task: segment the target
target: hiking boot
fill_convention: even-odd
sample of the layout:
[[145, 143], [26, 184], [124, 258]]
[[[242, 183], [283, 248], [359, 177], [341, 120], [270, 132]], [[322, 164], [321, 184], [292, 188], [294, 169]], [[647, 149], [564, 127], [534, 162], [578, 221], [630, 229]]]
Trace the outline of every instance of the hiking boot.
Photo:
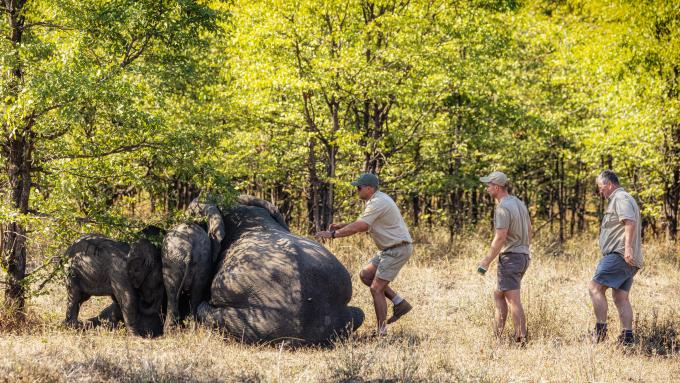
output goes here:
[[632, 332], [630, 332], [622, 331], [620, 335], [618, 336], [617, 341], [620, 345], [625, 346], [632, 346], [634, 343], [634, 338]]
[[393, 306], [393, 315], [388, 319], [386, 323], [389, 324], [396, 322], [399, 318], [408, 313], [412, 308], [412, 306], [404, 299], [403, 301], [398, 304]]
[[516, 337], [515, 340], [515, 345], [520, 348], [524, 348], [528, 345], [527, 344], [528, 341], [526, 336], [522, 337]]
[[605, 326], [601, 326], [598, 324], [593, 332], [590, 334], [591, 342], [595, 344], [600, 343], [606, 340], [607, 336], [607, 328], [605, 324]]

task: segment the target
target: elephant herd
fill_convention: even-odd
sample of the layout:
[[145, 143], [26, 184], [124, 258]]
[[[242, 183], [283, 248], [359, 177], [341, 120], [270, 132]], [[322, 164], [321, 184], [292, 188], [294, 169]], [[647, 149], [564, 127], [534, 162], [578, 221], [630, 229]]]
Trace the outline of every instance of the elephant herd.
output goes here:
[[[292, 234], [277, 208], [269, 202], [249, 196], [240, 196], [237, 203], [223, 212], [214, 205], [192, 201], [187, 210], [193, 222], [180, 224], [165, 232], [157, 227], [148, 227], [141, 232], [138, 240], [130, 244], [98, 235], [84, 235], [67, 249], [66, 254], [70, 261], [67, 277], [67, 306], [65, 324], [74, 327], [93, 327], [105, 324], [114, 325], [123, 322], [131, 334], [154, 337], [190, 317], [208, 326], [217, 328], [246, 343], [286, 340], [302, 344], [324, 343], [336, 336], [356, 330], [363, 322], [364, 316], [362, 310], [348, 305], [352, 295], [351, 277], [345, 267], [325, 248], [317, 242]], [[82, 322], [78, 320], [80, 305], [92, 296], [110, 296], [113, 302], [97, 316]]]

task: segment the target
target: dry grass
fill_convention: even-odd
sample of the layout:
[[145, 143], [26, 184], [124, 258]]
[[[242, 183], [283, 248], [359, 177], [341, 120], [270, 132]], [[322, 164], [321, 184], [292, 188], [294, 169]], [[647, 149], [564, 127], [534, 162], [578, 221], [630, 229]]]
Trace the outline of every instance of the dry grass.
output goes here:
[[[596, 346], [584, 341], [594, 321], [586, 286], [598, 259], [596, 242], [588, 237], [568, 242], [560, 250], [547, 238], [539, 239], [535, 245], [531, 265], [523, 284], [523, 296], [531, 339], [526, 348], [517, 348], [506, 340], [495, 341], [491, 330], [493, 311], [491, 295], [495, 281], [494, 269], [485, 278], [474, 273], [476, 262], [488, 248], [487, 236], [457, 237], [452, 251], [447, 250], [445, 236], [435, 233], [420, 233], [414, 256], [393, 286], [415, 306], [413, 311], [391, 327], [389, 337], [376, 339], [368, 336], [375, 322], [369, 292], [358, 281], [357, 272], [375, 249], [366, 237], [338, 240], [328, 245], [354, 275], [354, 303], [367, 312], [367, 321], [355, 336], [338, 342], [335, 347], [290, 349], [280, 345], [249, 346], [240, 344], [199, 326], [194, 326], [151, 340], [127, 336], [124, 330], [96, 330], [81, 332], [59, 328], [65, 306], [63, 287], [55, 286], [50, 293], [33, 299], [31, 303], [30, 325], [10, 331], [5, 327], [0, 337], [0, 381], [176, 382], [183, 381], [265, 381], [290, 382], [345, 381], [561, 382], [581, 381], [602, 382], [657, 382], [680, 381], [680, 350], [678, 334], [680, 330], [680, 255], [677, 247], [664, 244], [645, 244], [647, 267], [638, 274], [632, 292], [639, 343], [631, 349], [618, 348], [613, 339]], [[83, 315], [93, 315], [108, 302], [104, 299], [97, 299], [85, 305]], [[610, 304], [610, 327], [615, 335], [619, 327], [615, 308]]]

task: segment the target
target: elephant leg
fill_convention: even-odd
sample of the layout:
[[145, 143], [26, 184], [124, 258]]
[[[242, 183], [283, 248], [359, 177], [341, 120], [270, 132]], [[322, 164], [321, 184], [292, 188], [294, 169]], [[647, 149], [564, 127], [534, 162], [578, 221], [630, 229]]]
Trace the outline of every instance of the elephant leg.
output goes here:
[[123, 319], [123, 315], [119, 305], [114, 299], [113, 302], [108, 306], [101, 311], [98, 316], [90, 318], [86, 321], [86, 326], [91, 327], [97, 327], [105, 323], [106, 323], [109, 328], [115, 328]]
[[209, 278], [210, 269], [210, 265], [206, 265], [199, 270], [198, 269], [194, 277], [194, 283], [192, 287], [190, 305], [191, 315], [196, 318], [197, 309], [200, 303], [206, 300], [207, 293], [211, 283], [211, 278]]
[[180, 318], [178, 296], [179, 292], [177, 286], [166, 286], [167, 304], [167, 311], [166, 315], [165, 324], [166, 329], [170, 327], [174, 326], [178, 324]]
[[203, 291], [204, 289], [199, 286], [194, 286], [194, 287], [191, 292], [190, 308], [192, 317], [196, 318], [197, 306], [198, 308], [199, 304], [203, 301]]
[[221, 250], [221, 241], [220, 239], [214, 238], [211, 235], [211, 258], [213, 263], [216, 263], [219, 257]]
[[213, 327], [223, 329], [234, 337], [242, 341], [249, 342], [254, 342], [268, 339], [270, 334], [268, 331], [262, 331], [263, 326], [268, 326], [268, 323], [261, 323], [264, 319], [252, 312], [249, 308], [231, 307], [220, 307], [214, 306], [207, 302], [203, 302], [198, 306], [197, 315], [199, 321]]
[[189, 279], [190, 267], [190, 263], [181, 263], [181, 267], [164, 267], [163, 272], [163, 280], [167, 297], [167, 310], [165, 322], [165, 329], [167, 329], [178, 324], [182, 318], [180, 311], [180, 294], [184, 291], [189, 291], [187, 284]]
[[79, 327], [82, 325], [78, 320], [79, 312], [81, 304], [90, 298], [90, 296], [84, 293], [75, 279], [76, 278], [70, 278], [67, 290], [67, 305], [66, 316], [63, 324], [70, 327]]
[[135, 335], [139, 335], [138, 326], [139, 315], [138, 310], [138, 300], [135, 292], [131, 284], [125, 282], [114, 282], [113, 287], [115, 298], [119, 305], [126, 327], [131, 334]]

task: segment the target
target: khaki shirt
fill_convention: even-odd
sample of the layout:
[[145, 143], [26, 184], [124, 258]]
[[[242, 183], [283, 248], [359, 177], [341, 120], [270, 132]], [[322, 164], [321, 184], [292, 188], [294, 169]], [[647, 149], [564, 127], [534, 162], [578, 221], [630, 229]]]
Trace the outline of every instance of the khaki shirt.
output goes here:
[[508, 195], [501, 200], [495, 208], [494, 221], [496, 229], [507, 229], [508, 231], [506, 242], [501, 250], [501, 253], [511, 252], [516, 253], [529, 254], [530, 222], [530, 217], [527, 209], [523, 201], [512, 195]]
[[364, 210], [359, 219], [369, 225], [369, 230], [368, 232], [379, 249], [382, 250], [405, 242], [412, 243], [412, 239], [398, 207], [392, 199], [384, 193], [377, 191], [367, 202]]
[[633, 253], [633, 260], [636, 266], [640, 268], [643, 264], [643, 255], [641, 249], [641, 217], [639, 208], [634, 198], [621, 187], [619, 187], [609, 196], [602, 222], [599, 240], [599, 245], [603, 255], [613, 253], [617, 253], [624, 257], [625, 251], [625, 226], [623, 221], [627, 219], [635, 222], [635, 233], [632, 241]]

